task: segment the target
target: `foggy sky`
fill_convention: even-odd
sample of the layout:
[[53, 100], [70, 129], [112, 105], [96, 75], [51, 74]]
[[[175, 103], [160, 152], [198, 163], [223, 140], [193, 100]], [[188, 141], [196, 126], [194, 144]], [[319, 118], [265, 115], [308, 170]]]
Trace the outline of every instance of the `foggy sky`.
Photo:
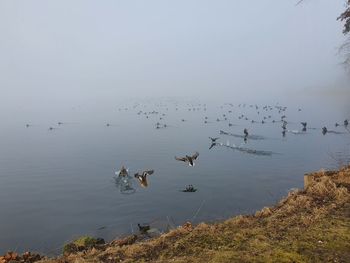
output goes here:
[[138, 1], [134, 0], [114, 1], [62, 0], [56, 1], [38, 0], [34, 1], [0, 0], [0, 102], [2, 106], [13, 106], [19, 104], [55, 103], [66, 102], [72, 104], [84, 101], [105, 98], [112, 100], [126, 97], [179, 96], [229, 98], [243, 98], [273, 94], [284, 95], [302, 90], [328, 89], [346, 83], [344, 70], [339, 64], [342, 58], [337, 54], [337, 50], [344, 40], [342, 25], [336, 18], [344, 8], [344, 1], [324, 0], [311, 0], [295, 7], [297, 0], [234, 0], [208, 1], [178, 0], [174, 1], [156, 0]]

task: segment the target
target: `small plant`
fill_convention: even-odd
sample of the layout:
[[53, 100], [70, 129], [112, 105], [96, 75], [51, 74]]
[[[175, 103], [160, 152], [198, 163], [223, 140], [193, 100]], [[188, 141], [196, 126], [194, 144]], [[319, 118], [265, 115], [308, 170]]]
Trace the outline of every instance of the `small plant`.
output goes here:
[[103, 239], [90, 237], [91, 236], [83, 236], [73, 241], [64, 245], [63, 249], [63, 253], [66, 255], [77, 252], [82, 251], [93, 248], [94, 247], [97, 245], [103, 244], [105, 243]]

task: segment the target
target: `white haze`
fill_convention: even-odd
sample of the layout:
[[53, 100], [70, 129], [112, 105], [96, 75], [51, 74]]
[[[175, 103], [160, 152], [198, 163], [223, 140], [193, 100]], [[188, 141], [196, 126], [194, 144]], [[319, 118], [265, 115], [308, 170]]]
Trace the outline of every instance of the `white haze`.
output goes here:
[[174, 96], [204, 99], [252, 99], [281, 97], [286, 99], [304, 92], [308, 94], [323, 90], [331, 90], [345, 87], [345, 94], [349, 94], [347, 86], [346, 72], [339, 64], [342, 58], [337, 54], [337, 50], [344, 40], [341, 23], [335, 20], [344, 8], [344, 1], [323, 0], [307, 1], [296, 7], [296, 0], [239, 0], [203, 1], [183, 0], [170, 1], [160, 0], [138, 1], [134, 0], [114, 1], [61, 0], [57, 1], [38, 0], [32, 1], [0, 0], [0, 102], [2, 110], [21, 108], [28, 109], [35, 106], [67, 105], [72, 106], [87, 102], [110, 103], [123, 98], [133, 98]]

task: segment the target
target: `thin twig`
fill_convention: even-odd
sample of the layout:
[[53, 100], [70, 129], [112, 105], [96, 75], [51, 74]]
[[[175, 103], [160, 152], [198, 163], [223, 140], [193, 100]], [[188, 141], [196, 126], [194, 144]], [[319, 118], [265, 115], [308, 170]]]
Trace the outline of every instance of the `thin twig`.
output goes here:
[[134, 231], [132, 223], [130, 223], [131, 229], [131, 233], [134, 234]]
[[303, 2], [305, 0], [300, 0], [296, 3], [296, 7], [297, 6]]
[[203, 200], [199, 208], [198, 208], [191, 221], [193, 222], [197, 216], [205, 202], [205, 200]]

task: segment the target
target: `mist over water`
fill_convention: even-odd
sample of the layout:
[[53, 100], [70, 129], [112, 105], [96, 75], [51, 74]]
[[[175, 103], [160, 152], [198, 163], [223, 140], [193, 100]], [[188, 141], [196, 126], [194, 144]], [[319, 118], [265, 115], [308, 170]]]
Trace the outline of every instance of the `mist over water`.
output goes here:
[[[35, 250], [49, 254], [59, 254], [63, 243], [82, 235], [93, 235], [110, 240], [136, 231], [137, 223], [148, 223], [164, 231], [169, 225], [179, 225], [189, 220], [195, 222], [221, 220], [237, 214], [250, 213], [274, 203], [291, 189], [303, 187], [303, 173], [326, 168], [337, 168], [336, 155], [348, 160], [350, 134], [342, 127], [333, 126], [350, 118], [349, 97], [349, 79], [346, 72], [339, 64], [338, 48], [343, 42], [340, 23], [335, 20], [343, 8], [341, 1], [311, 1], [296, 7], [294, 1], [180, 1], [106, 1], [99, 3], [92, 1], [15, 1], [0, 2], [0, 208], [0, 254], [8, 250]], [[134, 193], [125, 195], [116, 183], [115, 174], [123, 165], [128, 166]], [[143, 189], [133, 175], [145, 169], [154, 169], [155, 173], [148, 177], [148, 187]], [[173, 158], [196, 152], [200, 153], [194, 168]], [[280, 119], [283, 114], [287, 115], [288, 131], [283, 138]], [[261, 140], [248, 139], [246, 144], [242, 137], [244, 128]], [[180, 192], [190, 183], [197, 189], [195, 193]], [[324, 126], [339, 133], [322, 134], [320, 129]], [[212, 150], [209, 137], [221, 137]], [[303, 120], [308, 123], [307, 132], [299, 134]], [[286, 113], [279, 113], [275, 106], [287, 106]], [[272, 111], [262, 111], [263, 105], [271, 105]], [[156, 129], [157, 122], [168, 127]], [[259, 115], [254, 105], [259, 105]]]
[[[1, 138], [0, 185], [1, 231], [0, 246], [3, 251], [15, 247], [21, 250], [32, 249], [52, 254], [59, 253], [61, 246], [64, 242], [80, 235], [89, 234], [103, 237], [108, 240], [130, 233], [137, 223], [149, 223], [163, 230], [167, 228], [169, 218], [178, 225], [188, 220], [198, 222], [223, 219], [233, 215], [252, 212], [264, 206], [272, 204], [292, 188], [303, 187], [303, 173], [325, 168], [335, 168], [337, 164], [329, 155], [344, 151], [349, 143], [349, 135], [342, 127], [335, 128], [333, 123], [342, 121], [342, 113], [335, 107], [324, 109], [322, 105], [327, 102], [303, 105], [291, 105], [285, 113], [288, 117], [288, 129], [302, 131], [300, 121], [307, 121], [310, 128], [305, 134], [294, 134], [288, 131], [284, 138], [280, 122], [272, 123], [273, 119], [278, 121], [281, 115], [275, 110], [257, 115], [255, 108], [223, 104], [206, 104], [206, 111], [196, 103], [171, 99], [162, 101], [157, 99], [137, 106], [133, 103], [123, 103], [92, 108], [82, 107], [46, 112], [43, 116], [32, 115], [29, 123], [22, 119], [8, 122], [2, 129]], [[131, 180], [135, 193], [123, 194], [115, 181], [115, 173], [123, 165], [128, 166], [130, 175], [146, 169], [155, 169], [155, 174], [148, 177], [149, 187], [141, 188], [135, 178]], [[173, 158], [196, 152], [201, 153], [194, 168]], [[242, 136], [244, 127], [248, 129], [251, 135], [261, 136], [261, 140], [249, 139], [245, 144], [243, 138], [220, 134], [220, 130]], [[199, 190], [195, 193], [184, 193], [179, 191], [191, 183]], [[324, 125], [343, 134], [322, 134], [321, 129]], [[211, 143], [208, 137], [220, 137], [218, 145], [209, 150]], [[226, 147], [226, 145], [253, 150], [251, 153]], [[156, 129], [156, 122], [167, 123], [167, 128]], [[264, 116], [272, 115], [264, 124], [260, 123]], [[203, 202], [202, 208], [194, 219], [195, 212]], [[250, 120], [237, 118], [242, 114]], [[158, 114], [143, 114], [157, 110]], [[259, 151], [273, 153], [260, 155]], [[255, 119], [258, 123], [251, 123], [251, 119]], [[32, 125], [26, 129], [25, 123]], [[227, 116], [226, 122], [222, 114]], [[206, 116], [208, 123], [204, 123]]]

